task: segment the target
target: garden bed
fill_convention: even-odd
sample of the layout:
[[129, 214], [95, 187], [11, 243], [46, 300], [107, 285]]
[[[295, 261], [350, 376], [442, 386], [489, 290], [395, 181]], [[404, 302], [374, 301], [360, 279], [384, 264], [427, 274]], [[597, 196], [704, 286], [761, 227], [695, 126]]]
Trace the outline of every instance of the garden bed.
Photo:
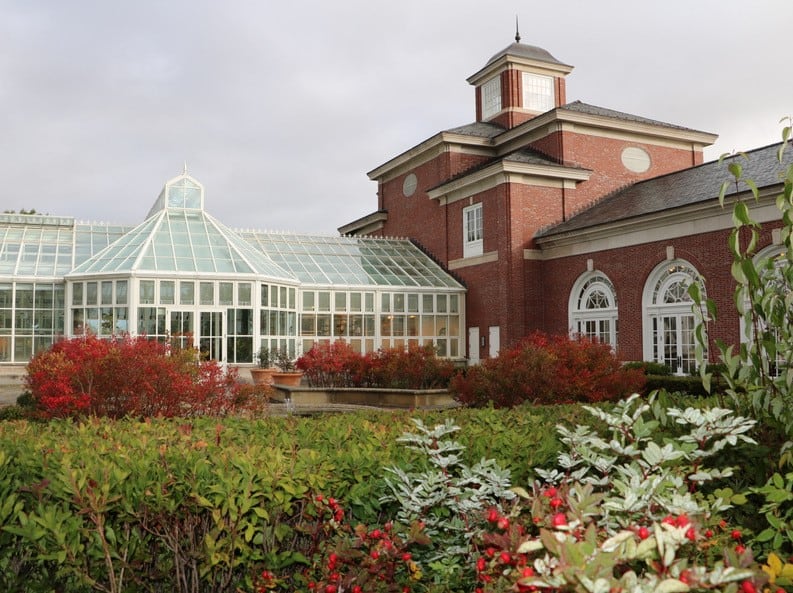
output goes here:
[[390, 408], [417, 409], [434, 409], [454, 407], [458, 405], [454, 400], [450, 392], [445, 389], [426, 389], [422, 390], [375, 388], [352, 388], [294, 387], [277, 384], [273, 386], [278, 393], [277, 398], [289, 399], [296, 407], [308, 405], [317, 406], [332, 404], [357, 405]]

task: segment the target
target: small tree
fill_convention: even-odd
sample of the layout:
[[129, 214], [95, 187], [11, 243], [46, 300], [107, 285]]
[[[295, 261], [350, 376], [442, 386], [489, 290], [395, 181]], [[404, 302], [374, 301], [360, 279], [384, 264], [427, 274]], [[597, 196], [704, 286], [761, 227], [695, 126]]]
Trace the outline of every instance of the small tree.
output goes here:
[[[737, 404], [751, 409], [758, 418], [770, 421], [793, 438], [793, 162], [784, 166], [784, 156], [791, 133], [791, 125], [783, 127], [782, 142], [777, 152], [777, 160], [783, 167], [780, 180], [784, 188], [776, 198], [776, 204], [781, 214], [781, 253], [777, 257], [756, 259], [761, 226], [751, 215], [749, 204], [740, 198], [733, 204], [733, 228], [729, 236], [728, 245], [732, 257], [731, 274], [736, 283], [734, 298], [744, 329], [743, 341], [738, 347], [717, 341], [720, 358], [726, 367], [723, 376], [728, 386], [727, 392]], [[694, 302], [693, 311], [699, 322], [696, 331], [698, 360], [704, 384], [709, 388], [711, 376], [703, 359], [707, 341], [705, 309], [711, 318], [715, 318], [717, 311], [714, 303], [708, 300], [703, 302], [701, 285], [692, 284], [689, 290]], [[736, 192], [747, 187], [756, 203], [761, 197], [755, 182], [745, 176], [739, 155], [731, 158], [727, 167], [733, 179], [722, 184], [719, 199], [723, 207], [727, 191], [733, 186]]]

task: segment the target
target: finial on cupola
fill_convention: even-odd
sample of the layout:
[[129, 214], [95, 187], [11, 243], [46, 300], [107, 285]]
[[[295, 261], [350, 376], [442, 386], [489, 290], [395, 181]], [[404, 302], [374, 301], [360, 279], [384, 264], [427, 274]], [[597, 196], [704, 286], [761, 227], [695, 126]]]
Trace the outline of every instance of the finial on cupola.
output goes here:
[[518, 17], [516, 14], [516, 32], [515, 39], [516, 43], [520, 43], [520, 39], [521, 39], [519, 31], [519, 26]]

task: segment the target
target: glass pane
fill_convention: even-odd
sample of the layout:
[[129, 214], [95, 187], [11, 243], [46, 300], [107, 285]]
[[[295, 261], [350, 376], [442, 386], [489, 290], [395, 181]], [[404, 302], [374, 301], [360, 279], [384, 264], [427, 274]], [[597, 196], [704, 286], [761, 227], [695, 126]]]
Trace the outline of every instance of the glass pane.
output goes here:
[[[139, 286], [139, 302], [142, 304], [154, 304], [154, 292], [155, 284], [153, 280], [141, 280]], [[89, 302], [90, 305], [90, 299]]]
[[219, 285], [219, 303], [222, 305], [229, 305], [233, 304], [233, 284], [229, 282], [221, 282]]
[[77, 282], [72, 284], [72, 305], [80, 305], [84, 304], [83, 297], [83, 283]]
[[269, 288], [267, 284], [262, 284], [260, 287], [261, 292], [260, 299], [260, 303], [262, 307], [267, 307], [269, 304]]
[[238, 305], [251, 305], [252, 299], [252, 285], [249, 283], [239, 283], [238, 286]]
[[120, 280], [116, 282], [116, 304], [127, 304], [127, 280]]
[[214, 283], [210, 282], [200, 282], [200, 305], [215, 305], [214, 292]]
[[160, 282], [160, 304], [174, 304], [175, 300], [175, 281], [166, 281], [164, 280]]
[[195, 289], [195, 286], [194, 282], [180, 281], [180, 304], [187, 305], [193, 305], [195, 301], [195, 297], [194, 293]]
[[87, 282], [86, 285], [86, 304], [90, 305], [94, 305], [98, 304], [98, 289], [97, 282]]

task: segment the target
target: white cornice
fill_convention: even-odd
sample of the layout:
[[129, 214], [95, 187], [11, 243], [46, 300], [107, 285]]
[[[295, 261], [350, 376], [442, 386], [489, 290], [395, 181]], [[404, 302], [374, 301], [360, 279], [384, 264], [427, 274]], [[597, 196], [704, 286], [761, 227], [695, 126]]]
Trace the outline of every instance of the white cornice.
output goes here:
[[[429, 198], [439, 200], [441, 204], [448, 204], [471, 196], [506, 182], [530, 185], [560, 187], [567, 180], [578, 182], [588, 180], [591, 174], [589, 170], [569, 167], [516, 162], [502, 160], [476, 171], [453, 180], [427, 192]], [[549, 184], [548, 180], [557, 181]]]
[[341, 235], [348, 235], [352, 234], [359, 235], [364, 235], [382, 229], [388, 217], [387, 212], [378, 211], [343, 226], [337, 229]]
[[498, 72], [510, 69], [522, 70], [545, 74], [549, 74], [556, 77], [563, 76], [570, 73], [573, 69], [572, 66], [520, 57], [509, 54], [505, 54], [498, 59], [484, 67], [467, 79], [467, 82], [472, 85], [477, 85], [483, 81], [490, 78]]
[[542, 114], [524, 123], [501, 134], [494, 139], [498, 154], [505, 154], [557, 131], [569, 131], [583, 134], [644, 142], [657, 145], [679, 147], [694, 145], [700, 148], [710, 145], [719, 137], [715, 134], [627, 120], [622, 120], [611, 117], [582, 113], [560, 107]]
[[453, 270], [498, 261], [498, 251], [491, 251], [475, 257], [462, 258], [448, 261], [448, 270]]
[[446, 152], [450, 152], [454, 150], [471, 154], [481, 154], [485, 156], [493, 156], [492, 139], [450, 132], [440, 132], [422, 143], [395, 157], [368, 173], [369, 179], [374, 180], [388, 181], [433, 159]]

